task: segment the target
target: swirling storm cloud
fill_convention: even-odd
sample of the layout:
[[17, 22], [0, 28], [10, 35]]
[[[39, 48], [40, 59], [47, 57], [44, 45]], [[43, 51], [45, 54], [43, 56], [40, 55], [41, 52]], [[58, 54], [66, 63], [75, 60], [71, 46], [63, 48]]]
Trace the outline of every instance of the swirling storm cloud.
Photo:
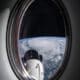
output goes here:
[[42, 63], [44, 67], [44, 77], [45, 75], [44, 80], [48, 80], [49, 78], [55, 74], [55, 73], [59, 68], [63, 61], [64, 57], [65, 50], [66, 46], [66, 38], [62, 37], [33, 37], [35, 38], [30, 38], [20, 39], [18, 44], [19, 50], [19, 54], [21, 59], [25, 54], [25, 52], [31, 49], [33, 49], [37, 51], [41, 56], [42, 54], [43, 59]]

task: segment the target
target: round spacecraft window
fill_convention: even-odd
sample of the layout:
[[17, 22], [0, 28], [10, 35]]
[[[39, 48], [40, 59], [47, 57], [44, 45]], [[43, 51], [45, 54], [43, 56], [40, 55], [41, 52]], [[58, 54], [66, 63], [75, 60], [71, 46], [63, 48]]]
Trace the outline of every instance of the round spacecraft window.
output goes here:
[[71, 44], [71, 27], [69, 17], [66, 9], [61, 1], [55, 0], [21, 0], [23, 1], [18, 1], [18, 2], [15, 6], [11, 14], [8, 25], [7, 34], [7, 46], [8, 56], [13, 70], [19, 78], [19, 79], [28, 80], [50, 80], [55, 78], [59, 78], [60, 76], [63, 72], [66, 66], [69, 59]]

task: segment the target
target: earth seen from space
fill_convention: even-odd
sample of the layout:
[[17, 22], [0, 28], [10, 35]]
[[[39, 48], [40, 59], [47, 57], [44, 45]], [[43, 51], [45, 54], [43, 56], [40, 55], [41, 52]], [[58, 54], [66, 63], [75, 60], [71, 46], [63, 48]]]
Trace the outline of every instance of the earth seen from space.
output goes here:
[[20, 39], [18, 43], [19, 50], [18, 48], [20, 57], [21, 59], [25, 54], [25, 52], [31, 49], [33, 49], [37, 51], [38, 53], [38, 54], [42, 55], [43, 59], [43, 63], [42, 61], [44, 68], [44, 80], [49, 80], [50, 77], [54, 76], [55, 72], [59, 69], [64, 59], [65, 50], [66, 46], [66, 38], [64, 37], [32, 37], [34, 38], [30, 38]]

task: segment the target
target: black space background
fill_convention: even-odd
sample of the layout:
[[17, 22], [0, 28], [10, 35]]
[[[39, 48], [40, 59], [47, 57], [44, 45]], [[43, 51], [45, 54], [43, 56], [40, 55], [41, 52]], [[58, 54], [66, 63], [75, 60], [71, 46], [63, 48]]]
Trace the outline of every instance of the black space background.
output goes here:
[[[69, 13], [71, 21], [72, 29], [72, 46], [70, 59], [67, 67], [65, 71], [59, 80], [80, 80], [80, 0], [62, 0], [66, 7]], [[0, 12], [4, 10], [2, 9], [8, 8], [6, 7], [12, 8], [10, 7], [14, 4], [15, 0], [0, 0]], [[0, 75], [0, 80], [3, 80], [4, 75], [1, 77]], [[8, 75], [7, 77], [9, 77]], [[5, 74], [5, 71], [4, 72]]]
[[44, 36], [53, 36], [64, 37], [65, 35], [65, 28], [66, 24], [65, 26], [65, 21], [63, 13], [61, 9], [59, 9], [57, 5], [53, 3], [51, 2], [53, 1], [47, 0], [38, 0], [36, 1], [30, 6], [25, 14], [24, 19], [23, 17], [22, 25], [20, 31], [20, 39], [24, 38], [33, 37], [37, 37], [41, 36], [39, 37]]

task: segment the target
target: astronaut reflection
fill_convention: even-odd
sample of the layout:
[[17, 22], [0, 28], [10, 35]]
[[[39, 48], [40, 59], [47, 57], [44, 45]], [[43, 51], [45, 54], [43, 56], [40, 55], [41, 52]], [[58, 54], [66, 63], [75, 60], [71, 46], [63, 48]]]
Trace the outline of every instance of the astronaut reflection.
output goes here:
[[25, 54], [23, 58], [22, 59], [23, 63], [25, 67], [32, 79], [30, 80], [44, 80], [44, 71], [43, 64], [42, 63], [43, 59], [42, 55], [39, 55], [37, 51], [33, 50], [28, 50]]

